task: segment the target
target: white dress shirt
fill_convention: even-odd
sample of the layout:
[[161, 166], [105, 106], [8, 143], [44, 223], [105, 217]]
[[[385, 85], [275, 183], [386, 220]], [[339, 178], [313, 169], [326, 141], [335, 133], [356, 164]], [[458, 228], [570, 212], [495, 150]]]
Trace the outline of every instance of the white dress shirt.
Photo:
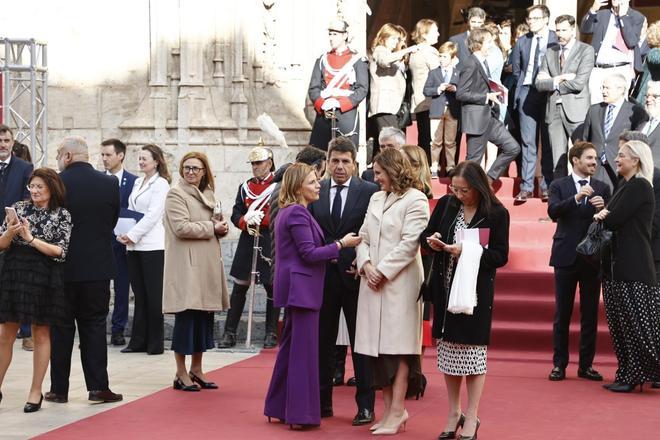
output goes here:
[[547, 50], [548, 41], [549, 37], [549, 29], [546, 28], [544, 33], [533, 34], [530, 48], [528, 64], [526, 70], [525, 77], [522, 85], [531, 85], [533, 81], [534, 61], [534, 56], [536, 49], [538, 37], [540, 37], [540, 52], [538, 62], [541, 63], [544, 56]]
[[[341, 211], [342, 215], [346, 203], [348, 190], [352, 176], [347, 181], [342, 184], [343, 188], [340, 194], [342, 206], [341, 204]], [[330, 212], [332, 212], [333, 204], [337, 189], [336, 187], [338, 184], [331, 177], [330, 184], [331, 184], [330, 191]]]
[[[577, 193], [579, 193], [582, 186], [579, 182], [581, 180], [585, 180], [587, 181], [586, 185], [590, 185], [590, 182], [591, 176], [581, 177], [572, 172], [571, 174], [576, 188], [576, 196], [577, 198]], [[579, 204], [583, 204], [587, 202], [588, 197], [586, 197], [579, 202], [578, 202], [576, 197], [576, 203]]]

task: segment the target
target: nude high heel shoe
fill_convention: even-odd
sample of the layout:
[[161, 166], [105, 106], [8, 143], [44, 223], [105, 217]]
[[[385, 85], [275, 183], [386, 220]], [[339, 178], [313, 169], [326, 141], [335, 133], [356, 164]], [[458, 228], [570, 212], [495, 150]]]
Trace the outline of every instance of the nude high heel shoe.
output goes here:
[[388, 427], [382, 426], [372, 432], [373, 435], [392, 435], [396, 434], [401, 430], [405, 431], [405, 426], [409, 416], [405, 409], [402, 415], [396, 422], [394, 427]]

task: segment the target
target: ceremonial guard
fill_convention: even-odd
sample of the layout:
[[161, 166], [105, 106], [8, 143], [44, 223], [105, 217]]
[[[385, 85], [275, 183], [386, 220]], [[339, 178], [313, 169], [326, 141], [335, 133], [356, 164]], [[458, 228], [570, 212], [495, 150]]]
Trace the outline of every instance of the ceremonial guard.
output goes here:
[[272, 296], [273, 291], [270, 272], [271, 240], [269, 232], [269, 199], [275, 187], [273, 172], [275, 168], [273, 157], [273, 153], [270, 149], [258, 146], [252, 149], [249, 154], [248, 159], [252, 167], [253, 177], [249, 179], [239, 186], [231, 217], [232, 223], [242, 231], [238, 242], [230, 272], [234, 280], [230, 301], [230, 309], [227, 315], [223, 336], [218, 345], [219, 348], [230, 348], [236, 345], [236, 332], [246, 301], [246, 295], [250, 287], [255, 236], [251, 235], [258, 231], [259, 235], [259, 248], [256, 263], [257, 278], [255, 282], [263, 285], [267, 293], [266, 322], [266, 330], [263, 348], [274, 348], [277, 344], [277, 324], [279, 317], [279, 308], [273, 307]]
[[348, 24], [342, 20], [333, 20], [328, 27], [329, 39], [331, 50], [320, 57], [316, 62], [313, 70], [308, 92], [309, 97], [316, 111], [316, 115], [309, 144], [327, 151], [328, 142], [334, 137], [341, 136], [349, 137], [355, 145], [358, 145], [359, 124], [357, 110], [358, 105], [367, 96], [369, 81], [368, 65], [366, 59], [350, 49], [348, 45]]

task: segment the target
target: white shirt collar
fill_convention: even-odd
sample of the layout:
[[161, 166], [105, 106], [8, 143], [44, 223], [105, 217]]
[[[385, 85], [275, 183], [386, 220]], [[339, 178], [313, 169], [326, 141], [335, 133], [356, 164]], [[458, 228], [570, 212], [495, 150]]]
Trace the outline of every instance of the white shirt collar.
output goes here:
[[580, 185], [579, 181], [582, 180], [586, 180], [588, 185], [590, 182], [590, 180], [591, 176], [581, 177], [579, 176], [574, 172], [571, 173], [575, 185], [578, 186]]
[[564, 46], [563, 47], [564, 52], [566, 53], [570, 52], [570, 51], [575, 44], [576, 40], [575, 37], [571, 39], [571, 41]]
[[[352, 178], [352, 175], [347, 181], [342, 184], [345, 188], [349, 188], [348, 187]], [[335, 179], [331, 178], [331, 188], [333, 188], [338, 185], [334, 180]]]
[[0, 161], [1, 162], [6, 164], [9, 165], [12, 157], [12, 156], [11, 152], [10, 154], [6, 160], [2, 161]]

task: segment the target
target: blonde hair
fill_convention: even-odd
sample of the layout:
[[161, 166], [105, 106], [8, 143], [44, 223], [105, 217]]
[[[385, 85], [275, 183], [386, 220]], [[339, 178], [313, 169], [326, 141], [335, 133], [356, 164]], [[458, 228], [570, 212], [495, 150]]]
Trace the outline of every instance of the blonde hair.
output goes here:
[[442, 54], [442, 53], [446, 53], [450, 55], [450, 58], [454, 58], [458, 52], [456, 44], [450, 41], [448, 41], [444, 43], [438, 48], [438, 52]]
[[388, 148], [377, 155], [372, 161], [380, 166], [389, 178], [392, 191], [397, 194], [404, 194], [409, 188], [414, 188], [424, 192], [424, 188], [422, 183], [414, 172], [408, 157], [395, 149]]
[[404, 28], [398, 25], [390, 23], [385, 23], [379, 30], [371, 45], [371, 51], [373, 52], [377, 46], [384, 46], [387, 39], [394, 36], [399, 38], [399, 41], [394, 51], [398, 51], [406, 47], [407, 33]]
[[412, 40], [417, 44], [425, 42], [426, 36], [433, 25], [438, 26], [437, 21], [430, 19], [421, 19], [416, 23], [415, 28], [411, 35]]
[[416, 145], [409, 145], [411, 144], [402, 146], [401, 150], [407, 157], [413, 170], [413, 174], [419, 177], [424, 186], [424, 191], [427, 196], [433, 197], [431, 177], [430, 169], [425, 151], [420, 147]]
[[293, 204], [297, 204], [301, 202], [301, 196], [300, 191], [306, 177], [311, 173], [315, 172], [311, 166], [303, 163], [294, 163], [293, 165], [289, 166], [284, 174], [278, 201], [281, 209]]
[[650, 48], [656, 48], [660, 47], [660, 20], [653, 22], [648, 28], [647, 33], [647, 41]]
[[653, 187], [654, 161], [650, 147], [644, 142], [635, 140], [631, 140], [622, 145], [621, 148], [626, 148], [630, 153], [631, 157], [638, 159], [638, 171], [635, 176], [646, 179]]

